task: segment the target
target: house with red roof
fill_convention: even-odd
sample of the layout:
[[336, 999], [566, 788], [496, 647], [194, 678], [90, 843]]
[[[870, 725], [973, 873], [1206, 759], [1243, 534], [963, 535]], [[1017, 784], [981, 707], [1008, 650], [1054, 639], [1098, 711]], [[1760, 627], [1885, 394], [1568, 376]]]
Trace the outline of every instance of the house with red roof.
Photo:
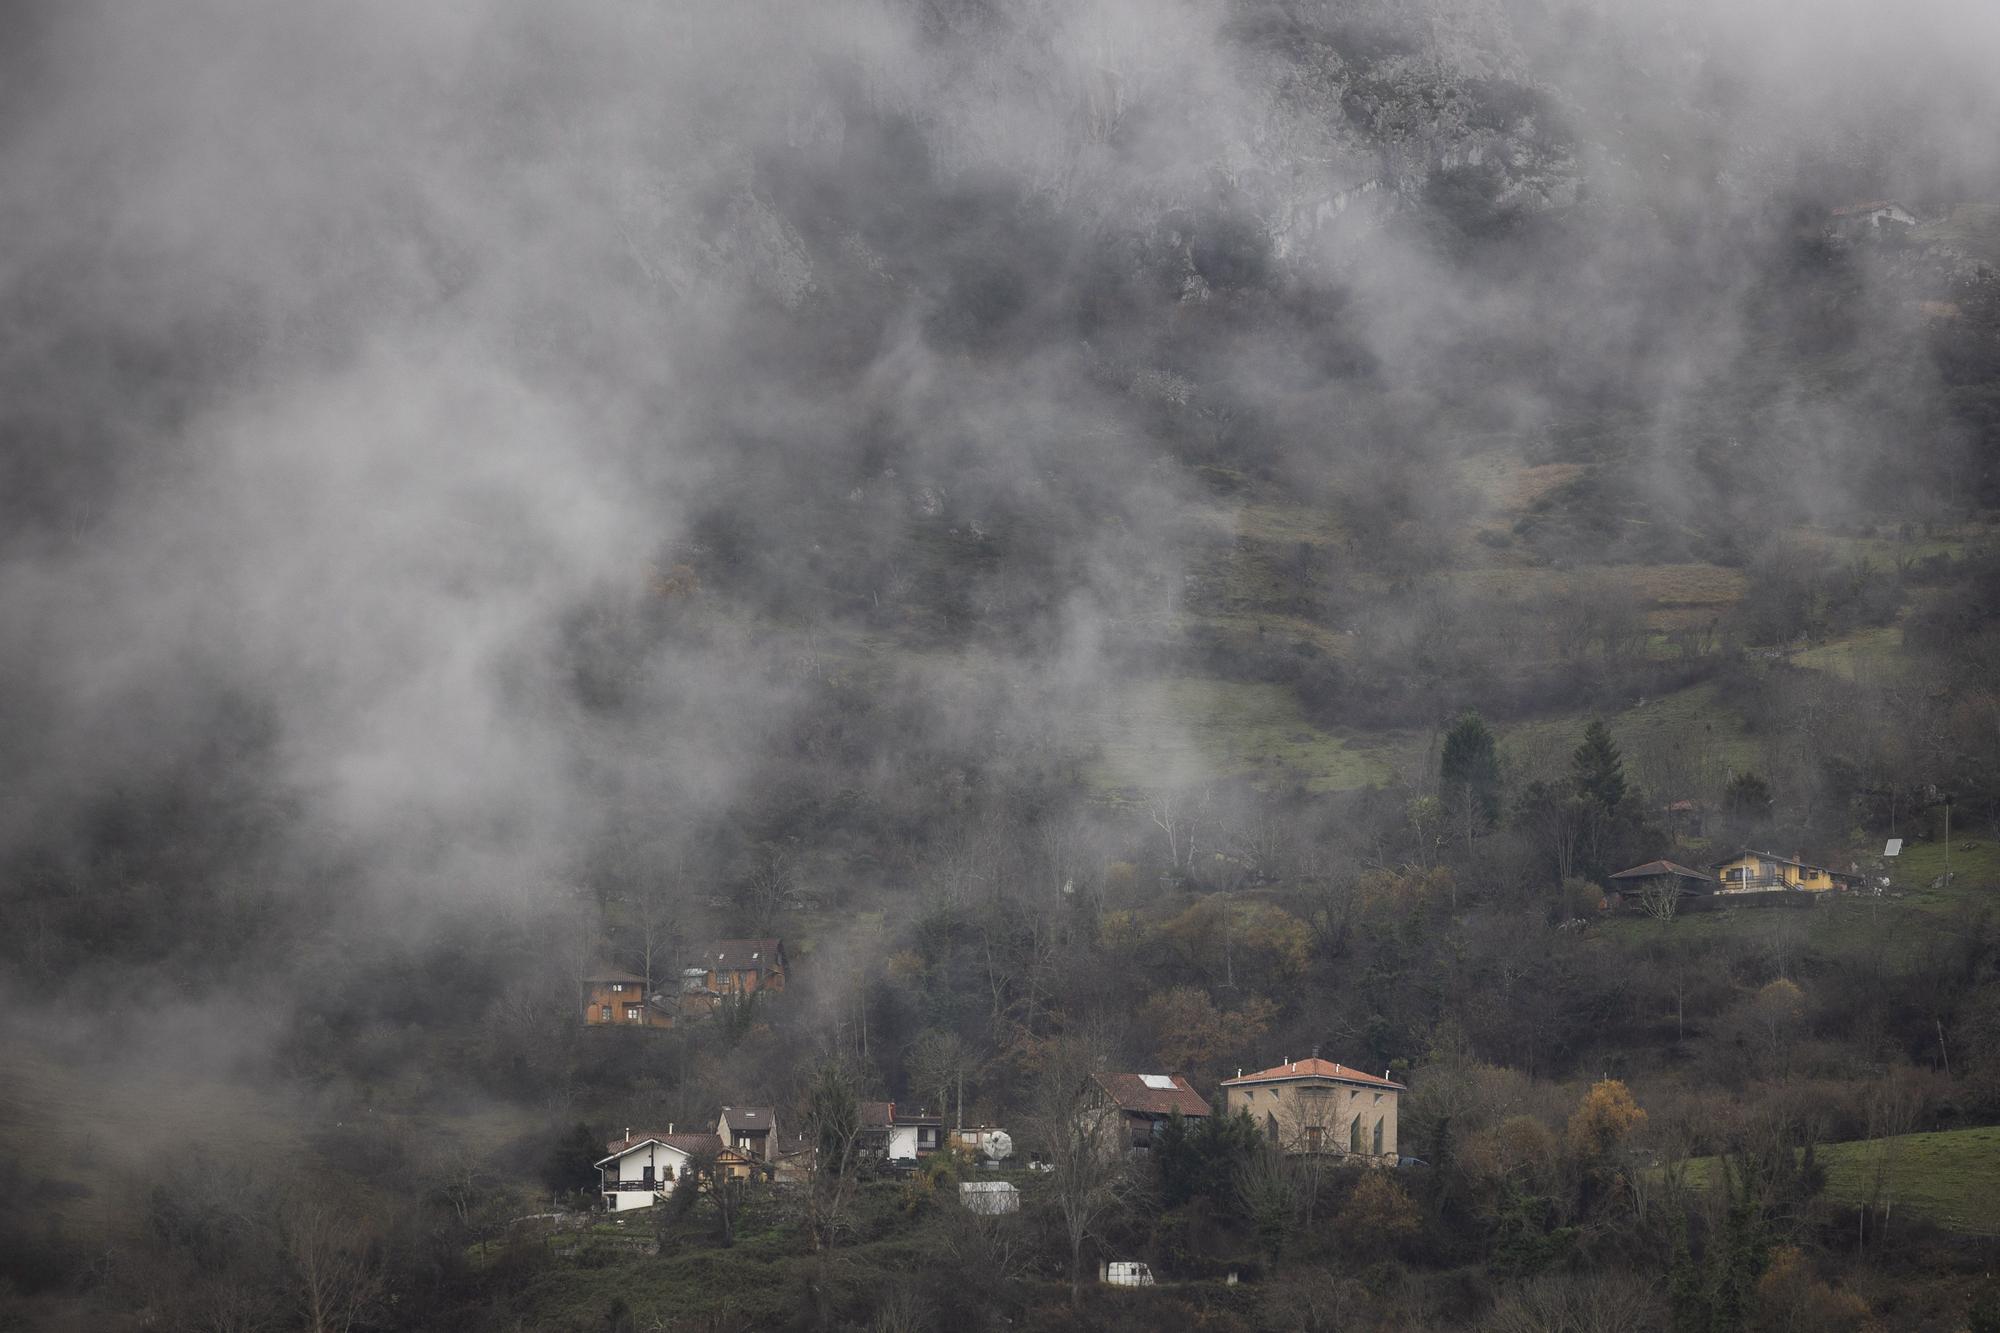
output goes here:
[[1286, 1062], [1222, 1082], [1226, 1113], [1246, 1112], [1281, 1150], [1291, 1153], [1320, 1153], [1351, 1156], [1371, 1163], [1394, 1164], [1398, 1153], [1397, 1124], [1399, 1097], [1407, 1088], [1384, 1075], [1380, 1077], [1316, 1056]]
[[1176, 1113], [1190, 1120], [1210, 1116], [1211, 1105], [1197, 1093], [1182, 1075], [1107, 1072], [1094, 1075], [1100, 1130], [1108, 1148], [1120, 1153], [1151, 1151], [1158, 1129]]

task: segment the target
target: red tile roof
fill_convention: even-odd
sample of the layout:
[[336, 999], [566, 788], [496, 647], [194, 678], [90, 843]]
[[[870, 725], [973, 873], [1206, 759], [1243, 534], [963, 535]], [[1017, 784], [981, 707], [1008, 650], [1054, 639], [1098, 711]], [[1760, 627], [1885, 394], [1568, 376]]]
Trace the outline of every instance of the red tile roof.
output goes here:
[[1225, 1081], [1221, 1086], [1226, 1087], [1312, 1078], [1324, 1078], [1405, 1091], [1404, 1085], [1320, 1058], [1314, 1057], [1287, 1063]]
[[1145, 1081], [1146, 1077], [1136, 1073], [1099, 1073], [1094, 1076], [1096, 1082], [1119, 1109], [1142, 1114], [1167, 1115], [1177, 1110], [1186, 1117], [1203, 1117], [1212, 1114], [1209, 1104], [1195, 1092], [1183, 1075], [1149, 1076], [1170, 1078], [1173, 1086], [1169, 1088], [1149, 1087]]
[[1633, 879], [1675, 876], [1711, 883], [1718, 882], [1716, 875], [1693, 869], [1665, 859], [1660, 859], [1613, 874], [1612, 879]]
[[598, 963], [589, 970], [583, 979], [588, 982], [618, 982], [645, 985], [645, 978], [608, 964]]
[[876, 1102], [864, 1101], [859, 1103], [860, 1118], [859, 1123], [865, 1129], [875, 1129], [888, 1128], [894, 1121], [894, 1104], [890, 1102]]

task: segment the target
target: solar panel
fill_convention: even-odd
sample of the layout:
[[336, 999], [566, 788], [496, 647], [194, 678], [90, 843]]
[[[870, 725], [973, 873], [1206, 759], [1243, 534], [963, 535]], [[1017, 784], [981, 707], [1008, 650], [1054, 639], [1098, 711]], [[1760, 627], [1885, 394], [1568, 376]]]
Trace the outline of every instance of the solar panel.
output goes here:
[[1139, 1076], [1143, 1084], [1149, 1089], [1162, 1090], [1173, 1090], [1176, 1086], [1171, 1076], [1159, 1074], [1143, 1074]]

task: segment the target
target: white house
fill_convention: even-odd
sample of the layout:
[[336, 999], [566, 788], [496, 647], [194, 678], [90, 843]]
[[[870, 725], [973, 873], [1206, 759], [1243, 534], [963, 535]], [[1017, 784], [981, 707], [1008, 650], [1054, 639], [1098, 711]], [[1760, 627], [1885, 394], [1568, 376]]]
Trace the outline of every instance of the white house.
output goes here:
[[1874, 200], [1845, 205], [1832, 209], [1830, 217], [1834, 229], [1845, 236], [1876, 235], [1900, 228], [1909, 228], [1917, 223], [1916, 217], [1893, 200]]
[[718, 1135], [701, 1133], [674, 1133], [671, 1125], [667, 1134], [633, 1134], [628, 1130], [626, 1137], [607, 1143], [608, 1156], [596, 1163], [601, 1175], [601, 1190], [607, 1210], [620, 1211], [647, 1207], [660, 1200], [691, 1167], [690, 1163], [695, 1154], [718, 1154], [724, 1145]]
[[892, 1119], [888, 1127], [887, 1156], [891, 1159], [920, 1159], [936, 1152], [944, 1143], [943, 1117], [918, 1113], [912, 1114], [894, 1110], [892, 1104]]

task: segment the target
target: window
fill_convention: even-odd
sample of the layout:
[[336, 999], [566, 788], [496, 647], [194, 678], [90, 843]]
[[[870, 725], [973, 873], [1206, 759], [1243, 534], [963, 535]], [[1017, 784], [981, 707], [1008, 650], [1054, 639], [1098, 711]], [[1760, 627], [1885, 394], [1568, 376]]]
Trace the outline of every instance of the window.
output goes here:
[[600, 1012], [600, 1021], [607, 1022], [612, 1021], [613, 1014], [612, 1008], [609, 1004], [601, 1005]]
[[631, 1022], [640, 1022], [642, 1017], [641, 1010], [641, 1006], [634, 1004], [628, 1004], [625, 1008], [626, 1019]]
[[1319, 1126], [1308, 1126], [1305, 1131], [1307, 1151], [1314, 1153], [1322, 1152], [1323, 1142], [1323, 1128]]
[[1385, 1122], [1383, 1118], [1378, 1118], [1374, 1124], [1373, 1135], [1373, 1151], [1375, 1155], [1380, 1156], [1384, 1154], [1384, 1126]]
[[617, 1194], [606, 1194], [607, 1208], [610, 1210], [616, 1210], [618, 1206], [618, 1201]]
[[625, 988], [624, 984], [614, 982], [611, 986], [612, 993], [622, 993]]
[[1353, 1117], [1350, 1125], [1349, 1138], [1349, 1148], [1352, 1153], [1359, 1154], [1363, 1152], [1363, 1132], [1361, 1122], [1361, 1118], [1358, 1114]]

